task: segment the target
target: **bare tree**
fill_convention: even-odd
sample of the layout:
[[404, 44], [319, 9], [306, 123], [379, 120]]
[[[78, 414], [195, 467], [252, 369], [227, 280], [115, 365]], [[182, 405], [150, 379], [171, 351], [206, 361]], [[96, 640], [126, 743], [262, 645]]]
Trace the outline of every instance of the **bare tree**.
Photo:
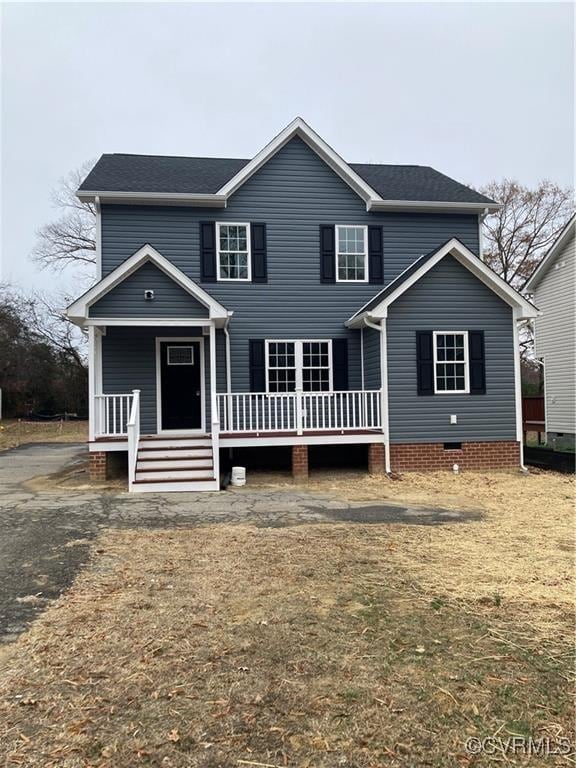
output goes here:
[[60, 181], [58, 188], [52, 192], [53, 206], [60, 211], [60, 217], [40, 228], [37, 233], [37, 241], [31, 255], [33, 260], [43, 268], [49, 268], [59, 271], [72, 264], [83, 266], [91, 271], [96, 259], [95, 224], [96, 211], [94, 204], [80, 201], [76, 196], [76, 191], [84, 178], [94, 165], [93, 161], [84, 164], [79, 168], [71, 172]]
[[501, 181], [493, 181], [480, 189], [482, 193], [504, 205], [500, 210], [487, 216], [484, 222], [484, 261], [508, 283], [517, 289], [521, 289], [573, 212], [573, 192], [548, 181], [543, 181], [534, 188], [526, 187], [514, 180], [505, 179]]

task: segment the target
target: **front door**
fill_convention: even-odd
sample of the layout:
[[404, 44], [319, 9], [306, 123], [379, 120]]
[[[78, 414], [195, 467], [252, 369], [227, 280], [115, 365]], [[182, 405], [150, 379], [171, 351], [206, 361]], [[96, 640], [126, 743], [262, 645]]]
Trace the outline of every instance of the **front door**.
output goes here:
[[193, 430], [200, 429], [202, 425], [202, 365], [200, 341], [177, 340], [160, 342], [160, 360], [161, 392], [160, 402], [161, 412], [161, 430]]

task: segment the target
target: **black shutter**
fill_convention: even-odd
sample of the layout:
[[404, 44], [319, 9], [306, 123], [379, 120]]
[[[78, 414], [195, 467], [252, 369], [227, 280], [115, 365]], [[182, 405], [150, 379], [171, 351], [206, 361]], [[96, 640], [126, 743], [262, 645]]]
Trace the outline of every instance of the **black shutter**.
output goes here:
[[434, 395], [434, 374], [433, 351], [433, 335], [432, 331], [416, 331], [416, 338], [417, 360], [417, 383], [418, 395]]
[[469, 367], [470, 389], [471, 394], [486, 394], [485, 358], [484, 331], [475, 331], [468, 331], [469, 353]]
[[251, 234], [252, 282], [259, 283], [267, 283], [267, 257], [266, 234], [266, 225], [262, 223], [251, 223]]
[[348, 339], [339, 338], [332, 341], [332, 361], [333, 389], [336, 391], [348, 390]]
[[215, 282], [217, 278], [216, 251], [216, 228], [214, 222], [200, 222], [200, 253], [201, 275], [201, 282]]
[[381, 226], [368, 226], [368, 251], [369, 273], [369, 283], [383, 283], [383, 235]]
[[335, 283], [335, 227], [332, 225], [320, 225], [320, 278], [322, 283]]
[[266, 392], [266, 376], [265, 372], [266, 368], [265, 353], [265, 341], [251, 339], [249, 342], [249, 357], [250, 389], [251, 392]]

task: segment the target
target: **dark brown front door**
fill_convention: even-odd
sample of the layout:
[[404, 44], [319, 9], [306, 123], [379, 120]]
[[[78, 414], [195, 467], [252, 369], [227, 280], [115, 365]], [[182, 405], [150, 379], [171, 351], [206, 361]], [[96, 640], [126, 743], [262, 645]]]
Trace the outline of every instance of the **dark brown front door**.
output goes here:
[[200, 343], [191, 341], [169, 341], [160, 343], [161, 405], [161, 430], [187, 430], [200, 429], [202, 425], [202, 405], [201, 382], [202, 369], [200, 351]]

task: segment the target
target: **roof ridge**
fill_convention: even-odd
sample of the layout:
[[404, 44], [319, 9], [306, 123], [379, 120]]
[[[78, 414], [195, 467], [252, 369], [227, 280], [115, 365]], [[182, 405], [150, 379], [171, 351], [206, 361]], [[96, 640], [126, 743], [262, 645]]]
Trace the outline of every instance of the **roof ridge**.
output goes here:
[[250, 160], [245, 158], [216, 157], [202, 156], [165, 155], [155, 154], [129, 153], [116, 152], [112, 153], [104, 153], [104, 156], [110, 156], [154, 158], [160, 158], [181, 159], [186, 160], [190, 159], [201, 160], [219, 160], [241, 162], [250, 162]]

